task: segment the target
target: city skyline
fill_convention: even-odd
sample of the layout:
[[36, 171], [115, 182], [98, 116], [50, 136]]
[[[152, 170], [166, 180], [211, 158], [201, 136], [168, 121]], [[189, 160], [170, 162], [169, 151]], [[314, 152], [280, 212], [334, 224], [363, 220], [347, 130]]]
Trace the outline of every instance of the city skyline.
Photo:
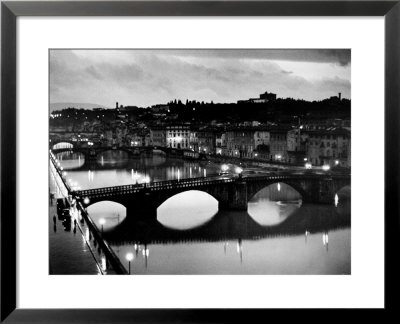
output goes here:
[[258, 96], [265, 91], [277, 93], [278, 97], [310, 100], [321, 100], [342, 93], [342, 97], [351, 99], [350, 73], [351, 67], [351, 57], [350, 50], [341, 49], [309, 50], [195, 50], [50, 50], [50, 103], [92, 103], [111, 108], [115, 107], [116, 100], [123, 105], [131, 105], [143, 107], [164, 103], [176, 99], [226, 103]]

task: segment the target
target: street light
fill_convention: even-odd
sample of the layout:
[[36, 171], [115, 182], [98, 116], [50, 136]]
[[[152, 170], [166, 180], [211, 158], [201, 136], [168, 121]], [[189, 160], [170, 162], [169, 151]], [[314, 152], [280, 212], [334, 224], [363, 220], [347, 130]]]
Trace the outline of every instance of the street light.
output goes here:
[[237, 167], [236, 166], [235, 171], [237, 174], [241, 174], [243, 170], [241, 167]]
[[230, 167], [226, 164], [224, 164], [221, 166], [221, 169], [223, 172], [227, 172], [229, 168]]
[[87, 197], [84, 198], [84, 202], [87, 206], [90, 202], [90, 199]]
[[238, 175], [239, 179], [242, 179], [242, 175], [243, 169], [241, 167], [237, 167], [236, 166], [235, 171]]
[[142, 255], [145, 257], [148, 257], [149, 255], [149, 250], [146, 246], [142, 251]]
[[126, 259], [128, 262], [129, 274], [131, 274], [131, 261], [132, 261], [134, 257], [133, 253], [130, 253], [130, 252], [126, 254]]

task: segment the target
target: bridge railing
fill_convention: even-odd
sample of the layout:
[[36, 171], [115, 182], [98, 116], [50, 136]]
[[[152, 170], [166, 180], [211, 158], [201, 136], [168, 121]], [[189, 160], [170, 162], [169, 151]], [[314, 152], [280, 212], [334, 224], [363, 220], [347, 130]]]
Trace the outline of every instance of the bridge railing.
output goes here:
[[267, 175], [255, 176], [248, 175], [243, 177], [246, 181], [267, 180], [274, 180], [300, 179], [325, 179], [330, 178], [334, 179], [341, 178], [350, 178], [350, 174], [292, 174], [288, 173], [280, 174], [271, 174]]
[[137, 184], [133, 185], [128, 185], [108, 187], [76, 191], [76, 195], [83, 197], [89, 196], [104, 195], [109, 195], [129, 193], [137, 193], [143, 190], [158, 191], [156, 190], [168, 189], [206, 185], [212, 184], [225, 183], [230, 183], [236, 181], [236, 179], [229, 178], [223, 179], [218, 179], [206, 178], [191, 178], [179, 180], [157, 181], [159, 182]]

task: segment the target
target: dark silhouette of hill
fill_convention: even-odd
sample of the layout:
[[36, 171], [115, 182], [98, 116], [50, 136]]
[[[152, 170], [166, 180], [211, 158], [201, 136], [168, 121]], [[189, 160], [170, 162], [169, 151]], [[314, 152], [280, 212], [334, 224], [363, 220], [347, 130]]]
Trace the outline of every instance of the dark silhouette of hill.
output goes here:
[[313, 101], [297, 100], [289, 98], [285, 99], [278, 99], [264, 103], [208, 103], [192, 101], [188, 101], [184, 104], [179, 100], [175, 100], [168, 103], [171, 114], [177, 114], [179, 120], [186, 121], [196, 120], [205, 122], [213, 120], [219, 120], [224, 122], [229, 121], [233, 122], [237, 121], [252, 120], [256, 120], [261, 122], [274, 121], [280, 122], [289, 120], [294, 116], [311, 119], [330, 118], [350, 118], [351, 105], [351, 101], [347, 99], [340, 100], [335, 97], [321, 101]]

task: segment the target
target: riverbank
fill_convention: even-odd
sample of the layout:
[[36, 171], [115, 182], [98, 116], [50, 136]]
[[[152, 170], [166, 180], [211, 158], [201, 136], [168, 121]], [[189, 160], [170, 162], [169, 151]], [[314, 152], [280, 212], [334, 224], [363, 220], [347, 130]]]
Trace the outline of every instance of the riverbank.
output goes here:
[[99, 245], [93, 237], [90, 230], [84, 221], [73, 221], [79, 220], [79, 216], [73, 208], [70, 209], [71, 218], [71, 222], [65, 222], [64, 219], [58, 217], [56, 200], [60, 198], [65, 199], [62, 189], [52, 173], [50, 173], [50, 193], [54, 193], [54, 198], [49, 198], [49, 274], [58, 274], [62, 275], [73, 274], [83, 274], [96, 275], [115, 274], [115, 272], [109, 265], [106, 258]]

